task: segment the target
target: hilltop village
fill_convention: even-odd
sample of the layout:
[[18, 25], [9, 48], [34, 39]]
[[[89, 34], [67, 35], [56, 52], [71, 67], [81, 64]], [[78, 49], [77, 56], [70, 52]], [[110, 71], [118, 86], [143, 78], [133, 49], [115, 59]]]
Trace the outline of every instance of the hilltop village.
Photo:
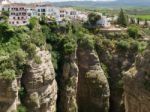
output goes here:
[[[3, 0], [0, 5], [0, 12], [9, 12], [9, 15], [8, 20], [9, 24], [13, 25], [14, 26], [27, 25], [29, 23], [29, 19], [33, 17], [35, 17], [39, 18], [43, 16], [44, 16], [48, 18], [50, 23], [53, 18], [58, 24], [64, 23], [65, 20], [70, 21], [76, 21], [74, 20], [83, 21], [87, 21], [88, 17], [88, 13], [86, 12], [76, 10], [72, 8], [63, 8], [57, 7], [53, 5], [50, 3], [32, 3], [28, 4], [22, 3], [12, 3], [8, 0]], [[100, 13], [98, 14], [102, 17], [101, 18], [97, 23], [103, 27], [110, 27], [110, 23], [108, 18]], [[3, 21], [2, 18], [1, 21]]]

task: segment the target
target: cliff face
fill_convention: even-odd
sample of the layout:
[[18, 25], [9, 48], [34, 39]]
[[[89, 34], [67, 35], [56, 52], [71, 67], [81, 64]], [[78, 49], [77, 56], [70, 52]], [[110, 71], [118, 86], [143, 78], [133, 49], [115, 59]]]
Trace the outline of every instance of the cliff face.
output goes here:
[[106, 78], [102, 69], [100, 65], [100, 62], [97, 55], [94, 51], [95, 50], [86, 49], [82, 48], [78, 48], [77, 54], [78, 60], [79, 73], [78, 88], [78, 104], [79, 112], [108, 112], [109, 106], [109, 94], [110, 96], [109, 86]]
[[149, 108], [150, 102], [150, 93], [149, 89], [150, 85], [150, 53], [150, 49], [149, 49], [142, 55], [137, 57], [136, 64], [130, 69], [125, 73], [124, 80], [124, 92], [125, 108], [126, 112], [149, 112], [150, 110], [150, 106]]
[[12, 80], [8, 80], [0, 79], [0, 112], [12, 112], [17, 110], [17, 105], [19, 104], [18, 99], [18, 86], [17, 81], [16, 79]]
[[41, 59], [41, 63], [40, 64], [36, 64], [33, 60], [31, 61], [29, 61], [28, 66], [22, 78], [22, 85], [25, 89], [26, 93], [23, 100], [23, 104], [26, 106], [28, 111], [31, 112], [55, 112], [56, 110], [57, 89], [57, 84], [55, 78], [55, 74], [53, 66], [51, 62], [51, 56], [48, 51], [37, 49], [37, 57], [38, 55]]
[[78, 76], [78, 67], [76, 63], [76, 53], [72, 53], [71, 55], [65, 57], [65, 61], [63, 67], [63, 71], [60, 83], [60, 92], [59, 97], [60, 95], [60, 100], [58, 106], [59, 104], [59, 112], [78, 112], [77, 101], [77, 92]]
[[108, 78], [110, 89], [110, 112], [123, 112], [125, 111], [124, 107], [123, 94], [123, 82], [122, 77], [123, 79], [123, 74], [122, 72], [129, 69], [135, 61], [136, 52], [130, 51], [132, 52], [124, 51], [120, 51], [113, 48], [108, 45], [108, 47], [104, 49], [100, 49], [98, 45], [97, 48], [97, 52], [100, 60], [107, 68], [107, 73], [109, 78]]

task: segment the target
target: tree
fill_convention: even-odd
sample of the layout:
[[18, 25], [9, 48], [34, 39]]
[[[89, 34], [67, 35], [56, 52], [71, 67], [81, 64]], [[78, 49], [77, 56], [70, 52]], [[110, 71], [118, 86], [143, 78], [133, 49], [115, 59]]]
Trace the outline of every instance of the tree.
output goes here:
[[127, 30], [130, 37], [135, 38], [138, 36], [139, 30], [137, 26], [133, 25], [129, 27], [128, 30]]
[[139, 26], [140, 22], [140, 18], [137, 18], [137, 23]]
[[90, 13], [88, 16], [88, 20], [91, 25], [96, 25], [97, 21], [101, 19], [101, 16], [95, 13]]
[[128, 23], [126, 15], [125, 16], [124, 12], [122, 8], [119, 14], [118, 20], [118, 24], [124, 27], [126, 27]]
[[0, 40], [5, 41], [7, 41], [13, 36], [14, 32], [14, 28], [8, 24], [6, 23], [0, 23]]
[[38, 24], [38, 19], [36, 17], [32, 17], [29, 21], [29, 28], [32, 29]]
[[131, 18], [130, 21], [131, 24], [135, 24], [135, 19], [133, 18]]
[[146, 28], [148, 25], [148, 21], [146, 19], [144, 25]]

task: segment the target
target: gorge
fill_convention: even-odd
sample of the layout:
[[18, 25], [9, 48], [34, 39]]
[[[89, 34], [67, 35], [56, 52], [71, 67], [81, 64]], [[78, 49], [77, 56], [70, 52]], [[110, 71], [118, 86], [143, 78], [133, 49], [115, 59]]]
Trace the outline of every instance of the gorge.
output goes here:
[[42, 21], [38, 22], [35, 18], [34, 22], [32, 21], [29, 26], [12, 27], [5, 24], [0, 24], [0, 28], [4, 29], [0, 31], [0, 74], [0, 112], [149, 112], [150, 108], [150, 55], [150, 42], [145, 40], [135, 39], [127, 36], [127, 33], [123, 34], [118, 33], [114, 35], [110, 34], [106, 36], [99, 34], [93, 34], [80, 26], [73, 25], [57, 26], [56, 24], [48, 25]]

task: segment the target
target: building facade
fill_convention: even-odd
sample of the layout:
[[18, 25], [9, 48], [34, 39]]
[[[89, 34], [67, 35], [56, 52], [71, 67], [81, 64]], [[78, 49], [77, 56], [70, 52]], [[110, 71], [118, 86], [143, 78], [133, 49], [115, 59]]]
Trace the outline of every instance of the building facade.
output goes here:
[[99, 25], [101, 27], [105, 28], [109, 28], [111, 26], [110, 22], [109, 22], [107, 17], [105, 16], [101, 16], [101, 19], [97, 21], [97, 25]]
[[25, 4], [11, 4], [10, 8], [9, 12], [10, 10], [9, 20], [9, 24], [16, 26], [25, 25], [29, 24], [28, 23], [28, 18], [26, 6]]
[[56, 7], [52, 5], [49, 3], [33, 3], [29, 4], [17, 3], [10, 3], [9, 0], [3, 0], [3, 1], [0, 5], [0, 11], [9, 11], [9, 21], [8, 19], [9, 24], [16, 26], [23, 25], [25, 25], [29, 23], [30, 22], [28, 22], [30, 18], [35, 17], [40, 18], [42, 16], [46, 16], [46, 17], [55, 19], [57, 23], [61, 23], [65, 20], [74, 20], [87, 19], [87, 16], [82, 14], [82, 15], [77, 11], [72, 8], [62, 8]]

